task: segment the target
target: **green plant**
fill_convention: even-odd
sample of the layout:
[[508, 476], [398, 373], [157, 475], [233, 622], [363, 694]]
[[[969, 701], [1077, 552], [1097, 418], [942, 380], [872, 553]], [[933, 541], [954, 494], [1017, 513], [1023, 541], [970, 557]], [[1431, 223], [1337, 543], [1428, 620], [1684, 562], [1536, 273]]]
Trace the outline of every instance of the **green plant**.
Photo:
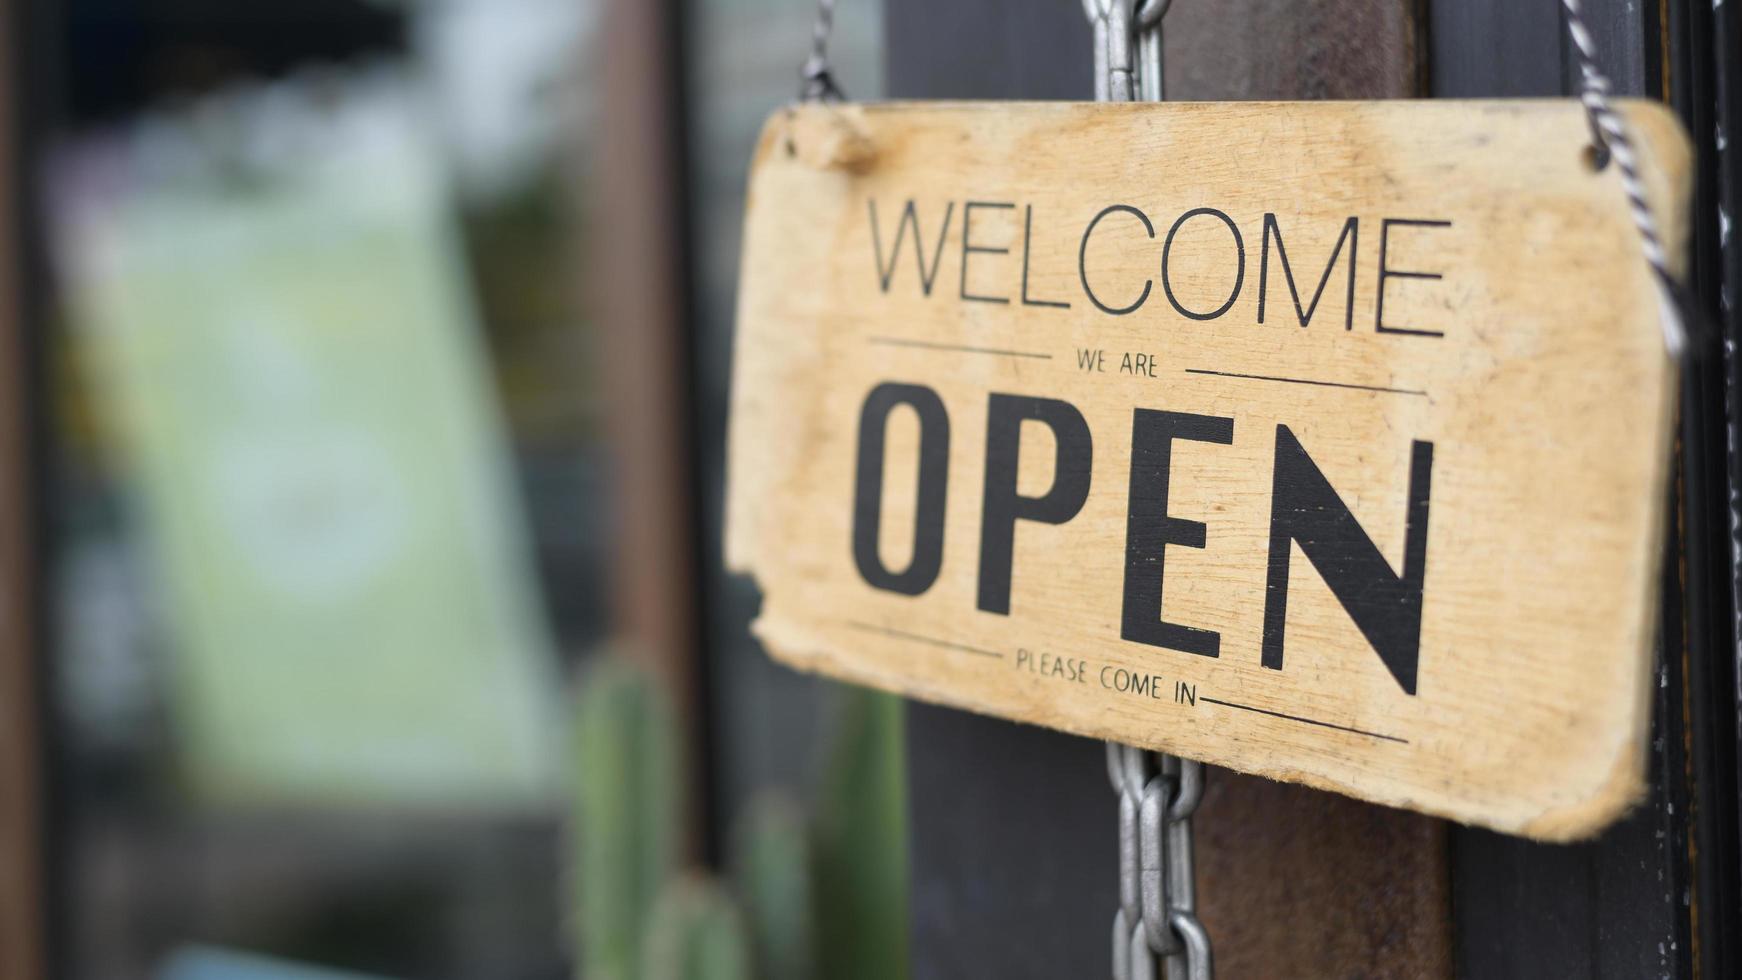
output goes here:
[[821, 786], [814, 831], [819, 934], [819, 976], [835, 980], [900, 980], [908, 975], [906, 800], [902, 701], [898, 697], [849, 686], [839, 686], [836, 731]]
[[581, 977], [587, 980], [900, 980], [907, 976], [907, 868], [901, 699], [851, 687], [836, 687], [835, 723], [813, 817], [786, 796], [764, 792], [753, 799], [737, 829], [733, 851], [734, 881], [743, 912], [718, 882], [701, 875], [676, 876], [680, 813], [676, 722], [662, 691], [646, 672], [625, 661], [606, 658], [586, 677], [576, 704], [576, 777], [573, 880]]
[[576, 706], [575, 737], [576, 780], [573, 887], [582, 975], [589, 980], [642, 980], [641, 955], [654, 903], [676, 867], [681, 803], [677, 780], [676, 730], [671, 708], [656, 684], [642, 671], [617, 659], [605, 658], [585, 677]]
[[752, 977], [749, 944], [741, 917], [732, 900], [711, 879], [692, 875], [672, 882], [658, 900], [648, 925], [643, 956], [645, 980], [748, 980]]
[[815, 910], [808, 822], [800, 805], [783, 794], [765, 792], [752, 799], [736, 832], [732, 876], [746, 907], [758, 976], [762, 980], [809, 980], [817, 975], [814, 950]]

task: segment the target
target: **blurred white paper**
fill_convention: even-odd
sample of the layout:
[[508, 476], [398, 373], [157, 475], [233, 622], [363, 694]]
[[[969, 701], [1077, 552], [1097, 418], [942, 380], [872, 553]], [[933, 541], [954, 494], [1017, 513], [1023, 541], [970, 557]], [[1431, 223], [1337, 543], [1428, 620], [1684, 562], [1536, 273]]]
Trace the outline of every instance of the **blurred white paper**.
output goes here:
[[506, 464], [508, 456], [438, 158], [419, 112], [388, 75], [341, 84], [285, 85], [226, 98], [65, 150], [51, 166], [51, 222], [75, 333], [101, 415], [122, 446], [123, 478], [136, 500], [173, 630], [175, 720], [191, 787], [205, 799], [299, 804], [372, 803], [512, 808], [551, 800], [558, 742], [555, 673]]

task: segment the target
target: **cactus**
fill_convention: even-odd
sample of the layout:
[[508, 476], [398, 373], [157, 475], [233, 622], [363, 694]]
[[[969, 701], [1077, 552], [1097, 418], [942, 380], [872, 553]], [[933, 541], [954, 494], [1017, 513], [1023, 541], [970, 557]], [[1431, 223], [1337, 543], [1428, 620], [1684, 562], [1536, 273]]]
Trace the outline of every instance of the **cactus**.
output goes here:
[[619, 660], [603, 658], [584, 680], [576, 706], [575, 733], [578, 775], [574, 808], [577, 824], [572, 833], [574, 906], [578, 911], [576, 943], [585, 980], [642, 980], [643, 939], [655, 901], [676, 864], [681, 806], [677, 777], [676, 729], [671, 709], [659, 688], [645, 673]]
[[809, 980], [817, 975], [814, 946], [814, 904], [807, 819], [800, 805], [783, 794], [764, 792], [753, 799], [734, 836], [733, 878], [745, 903], [758, 980]]
[[750, 948], [741, 916], [729, 897], [715, 884], [702, 876], [675, 880], [659, 898], [648, 925], [643, 956], [644, 980], [751, 980]]
[[671, 708], [652, 679], [631, 664], [603, 657], [581, 689], [576, 708], [575, 860], [573, 879], [580, 975], [587, 980], [803, 980], [903, 980], [907, 975], [907, 868], [901, 700], [852, 687], [836, 687], [835, 725], [813, 819], [808, 827], [801, 807], [784, 797], [767, 793], [755, 799], [740, 825], [733, 850], [737, 885], [749, 908], [746, 918], [719, 885], [702, 876], [676, 877], [681, 802], [677, 779], [677, 731]]
[[845, 686], [838, 688], [837, 728], [819, 795], [815, 833], [819, 938], [817, 975], [832, 980], [900, 980], [908, 975], [906, 796], [903, 753], [902, 702], [893, 696]]

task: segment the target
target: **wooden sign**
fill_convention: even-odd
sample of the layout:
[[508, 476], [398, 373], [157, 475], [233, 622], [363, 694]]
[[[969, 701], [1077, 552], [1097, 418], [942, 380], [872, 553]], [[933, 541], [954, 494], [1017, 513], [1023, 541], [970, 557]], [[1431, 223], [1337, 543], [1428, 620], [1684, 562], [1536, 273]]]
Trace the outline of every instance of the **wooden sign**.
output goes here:
[[[1594, 833], [1641, 795], [1676, 372], [1661, 335], [1659, 299], [1614, 169], [1592, 169], [1585, 117], [1576, 102], [1413, 102], [1272, 104], [900, 104], [784, 109], [767, 123], [751, 175], [730, 432], [727, 558], [765, 591], [756, 633], [775, 657], [792, 665], [927, 699], [1553, 840]], [[1657, 213], [1679, 262], [1689, 184], [1689, 144], [1663, 108], [1625, 105]]]

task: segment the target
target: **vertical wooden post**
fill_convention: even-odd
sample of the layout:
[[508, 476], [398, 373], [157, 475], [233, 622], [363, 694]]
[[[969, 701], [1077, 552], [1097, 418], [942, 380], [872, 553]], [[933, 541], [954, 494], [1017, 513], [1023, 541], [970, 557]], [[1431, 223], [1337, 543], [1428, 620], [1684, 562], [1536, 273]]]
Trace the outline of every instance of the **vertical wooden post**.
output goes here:
[[26, 374], [22, 338], [18, 239], [20, 226], [17, 28], [18, 4], [0, 0], [0, 976], [29, 980], [44, 976], [43, 865], [38, 691], [31, 614], [31, 529], [27, 520], [30, 462], [26, 434]]
[[[967, 976], [1110, 976], [1111, 918], [1117, 903], [1116, 804], [1100, 743], [916, 704], [908, 711], [914, 976], [921, 979]], [[1226, 976], [1451, 976], [1451, 925], [1445, 825], [1438, 820], [1217, 770], [1197, 816], [1199, 909], [1216, 945], [1217, 968]], [[1174, 98], [1383, 98], [1420, 94], [1422, 25], [1416, 0], [1226, 0], [1217, 4], [1177, 3], [1166, 25], [1168, 92]], [[886, 0], [887, 88], [892, 97], [1085, 99], [1091, 90], [1089, 33], [1079, 4], [1045, 0]]]
[[692, 856], [699, 856], [705, 839], [706, 783], [696, 615], [697, 559], [689, 404], [690, 376], [685, 337], [687, 281], [682, 242], [684, 196], [676, 5], [672, 0], [608, 0], [598, 41], [599, 124], [585, 137], [595, 165], [580, 196], [588, 205], [582, 220], [584, 274], [597, 343], [597, 376], [575, 382], [602, 386], [613, 479], [611, 501], [617, 538], [612, 570], [615, 629], [625, 652], [650, 668], [667, 687], [686, 727], [685, 785], [690, 805]]

